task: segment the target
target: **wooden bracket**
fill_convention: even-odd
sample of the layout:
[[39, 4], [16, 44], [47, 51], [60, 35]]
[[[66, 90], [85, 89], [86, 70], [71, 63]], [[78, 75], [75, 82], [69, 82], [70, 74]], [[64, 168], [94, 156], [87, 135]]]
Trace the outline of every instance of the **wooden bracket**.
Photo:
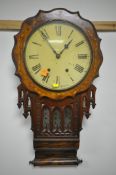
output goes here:
[[[94, 24], [97, 31], [100, 32], [112, 32], [116, 31], [116, 21], [93, 21], [93, 25]], [[18, 31], [21, 27], [22, 21], [20, 20], [0, 20], [0, 30], [3, 31]]]

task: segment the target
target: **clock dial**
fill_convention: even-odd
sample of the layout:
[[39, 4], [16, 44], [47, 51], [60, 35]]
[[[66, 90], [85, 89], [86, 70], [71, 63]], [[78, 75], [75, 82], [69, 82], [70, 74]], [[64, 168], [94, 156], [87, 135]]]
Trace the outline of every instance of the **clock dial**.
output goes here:
[[28, 73], [34, 82], [35, 82], [39, 85], [50, 90], [56, 91], [60, 91], [69, 89], [80, 83], [86, 76], [91, 66], [92, 60], [92, 53], [90, 45], [88, 41], [88, 40], [80, 29], [74, 25], [68, 22], [60, 21], [53, 21], [39, 27], [31, 34], [26, 43], [25, 49], [24, 51], [25, 65]]

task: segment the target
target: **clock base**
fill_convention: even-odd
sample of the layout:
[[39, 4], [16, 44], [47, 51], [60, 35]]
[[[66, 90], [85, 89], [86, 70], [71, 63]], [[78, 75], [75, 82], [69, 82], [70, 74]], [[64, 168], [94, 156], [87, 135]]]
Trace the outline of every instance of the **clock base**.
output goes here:
[[77, 158], [78, 159], [68, 159], [62, 160], [54, 159], [50, 160], [52, 161], [48, 160], [43, 161], [45, 160], [34, 160], [29, 162], [29, 164], [32, 164], [34, 166], [57, 166], [68, 165], [72, 165], [70, 166], [74, 165], [75, 166], [76, 165], [77, 167], [80, 163], [84, 162], [83, 161]]
[[50, 149], [52, 150], [44, 150], [36, 151], [35, 157], [36, 156], [34, 160], [29, 162], [31, 164], [34, 166], [48, 166], [52, 165], [50, 166], [66, 165], [76, 165], [78, 166], [81, 162], [82, 164], [82, 160], [78, 159], [77, 156], [77, 150], [73, 149], [72, 150], [70, 149], [67, 150], [63, 149], [64, 150], [54, 149], [56, 150]]

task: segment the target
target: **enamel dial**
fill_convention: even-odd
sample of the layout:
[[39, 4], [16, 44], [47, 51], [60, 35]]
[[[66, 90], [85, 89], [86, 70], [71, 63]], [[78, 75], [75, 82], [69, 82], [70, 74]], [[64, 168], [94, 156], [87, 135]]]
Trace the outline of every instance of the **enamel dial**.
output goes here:
[[90, 44], [87, 38], [83, 32], [81, 31], [79, 27], [71, 23], [65, 21], [55, 20], [38, 27], [29, 37], [25, 45], [24, 54], [24, 61], [27, 72], [33, 81], [40, 86], [49, 90], [56, 91], [62, 91], [70, 89], [82, 82], [85, 78], [91, 66], [92, 60], [92, 53]]

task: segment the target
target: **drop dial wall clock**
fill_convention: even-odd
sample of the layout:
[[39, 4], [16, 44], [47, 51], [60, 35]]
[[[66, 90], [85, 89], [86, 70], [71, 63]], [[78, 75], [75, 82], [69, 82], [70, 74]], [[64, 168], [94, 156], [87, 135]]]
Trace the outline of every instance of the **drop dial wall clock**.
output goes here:
[[93, 80], [98, 76], [98, 72], [102, 61], [102, 54], [100, 48], [100, 40], [92, 23], [80, 16], [79, 12], [71, 12], [65, 9], [54, 9], [50, 11], [40, 11], [36, 16], [26, 19], [23, 23], [20, 31], [15, 37], [15, 42], [13, 50], [13, 58], [16, 68], [16, 75], [21, 79], [21, 83], [18, 87], [18, 107], [20, 108], [22, 104], [24, 108], [24, 116], [26, 117], [30, 114], [33, 134], [33, 140], [35, 152], [35, 158], [31, 162], [34, 166], [47, 165], [77, 165], [81, 162], [77, 156], [77, 151], [79, 147], [80, 139], [80, 133], [82, 126], [82, 122], [84, 114], [88, 118], [89, 116], [90, 104], [94, 109], [95, 105], [95, 93], [96, 89], [94, 85], [92, 85]]

